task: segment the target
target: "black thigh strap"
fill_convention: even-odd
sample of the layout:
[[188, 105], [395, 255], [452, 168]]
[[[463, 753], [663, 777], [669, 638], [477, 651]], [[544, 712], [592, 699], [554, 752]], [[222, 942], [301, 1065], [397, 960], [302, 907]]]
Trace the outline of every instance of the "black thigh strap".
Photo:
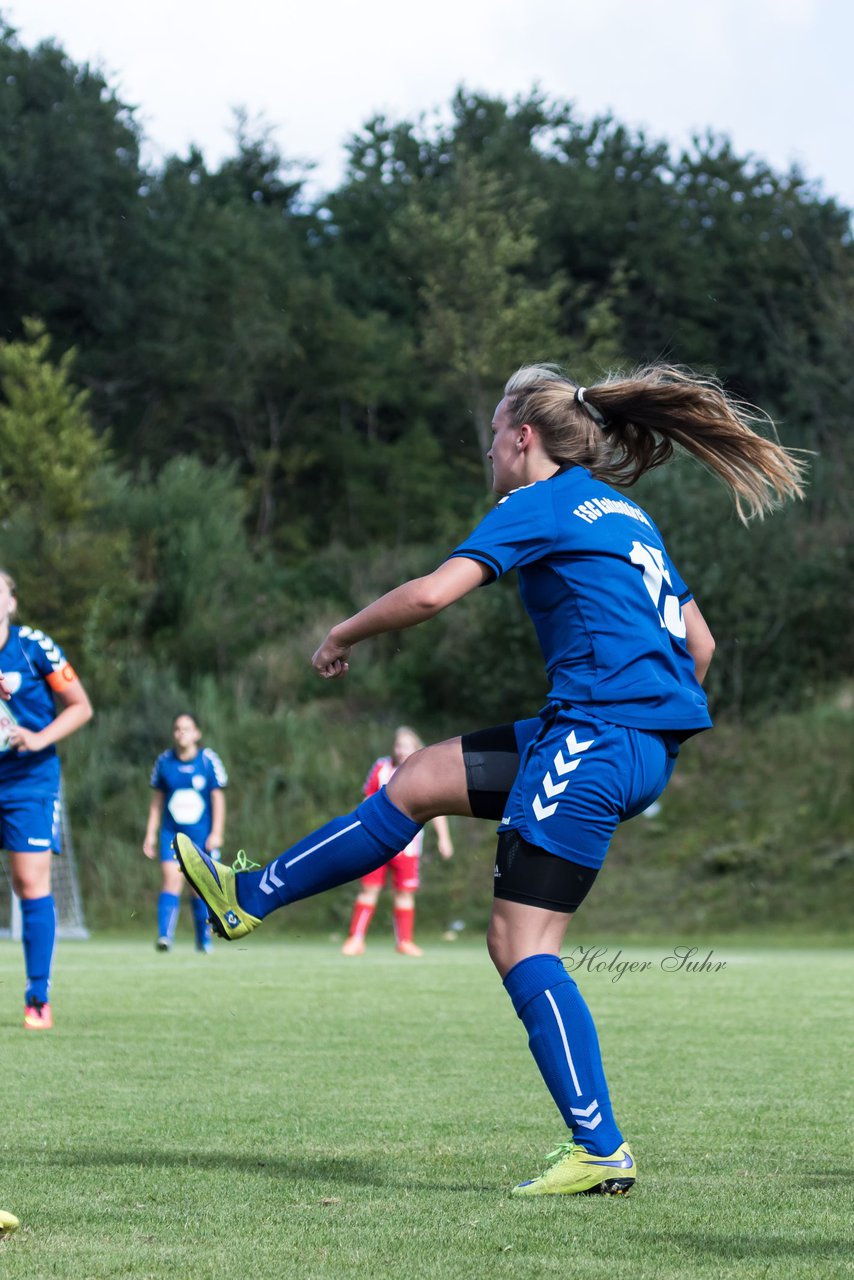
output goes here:
[[461, 742], [466, 774], [469, 801], [473, 816], [481, 818], [500, 820], [504, 813], [507, 799], [518, 771], [519, 758], [514, 727], [512, 723], [473, 732], [462, 736]]

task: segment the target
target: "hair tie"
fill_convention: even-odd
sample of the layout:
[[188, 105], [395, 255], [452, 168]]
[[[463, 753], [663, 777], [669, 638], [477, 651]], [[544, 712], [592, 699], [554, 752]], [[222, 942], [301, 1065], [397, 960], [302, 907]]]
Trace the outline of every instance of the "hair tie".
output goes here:
[[600, 427], [605, 428], [606, 424], [605, 418], [601, 411], [584, 399], [585, 392], [588, 391], [586, 387], [578, 386], [575, 391], [574, 399], [591, 417]]

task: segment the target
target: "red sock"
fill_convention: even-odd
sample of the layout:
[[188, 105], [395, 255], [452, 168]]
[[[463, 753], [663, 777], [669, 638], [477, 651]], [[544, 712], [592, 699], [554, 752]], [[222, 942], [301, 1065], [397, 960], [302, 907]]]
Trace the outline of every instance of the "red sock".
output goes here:
[[364, 939], [370, 924], [375, 908], [373, 904], [361, 903], [357, 901], [354, 908], [349, 929], [348, 938], [356, 937]]
[[395, 906], [393, 911], [394, 919], [396, 942], [398, 946], [402, 943], [409, 943], [413, 942], [415, 911], [415, 907], [399, 907]]

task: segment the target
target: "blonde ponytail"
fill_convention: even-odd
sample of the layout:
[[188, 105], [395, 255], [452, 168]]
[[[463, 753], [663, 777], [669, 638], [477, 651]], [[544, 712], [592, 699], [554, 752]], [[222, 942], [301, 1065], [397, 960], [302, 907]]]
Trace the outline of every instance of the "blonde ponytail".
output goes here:
[[680, 446], [720, 478], [733, 494], [739, 517], [745, 524], [753, 517], [761, 517], [790, 497], [802, 498], [806, 460], [754, 429], [759, 423], [775, 435], [773, 420], [761, 411], [728, 395], [716, 379], [671, 366], [652, 364], [581, 389], [553, 365], [524, 366], [506, 383], [505, 392], [515, 424], [528, 422], [539, 430], [546, 452], [558, 462], [579, 462], [604, 481], [627, 487], [674, 455], [674, 445]]

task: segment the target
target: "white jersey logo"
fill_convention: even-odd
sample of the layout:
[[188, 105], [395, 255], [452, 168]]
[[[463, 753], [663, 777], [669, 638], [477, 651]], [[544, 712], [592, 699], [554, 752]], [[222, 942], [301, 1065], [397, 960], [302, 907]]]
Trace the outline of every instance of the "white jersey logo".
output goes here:
[[174, 821], [180, 826], [192, 826], [201, 820], [205, 811], [205, 803], [203, 798], [197, 791], [188, 788], [176, 790], [171, 796], [168, 803], [168, 810]]

